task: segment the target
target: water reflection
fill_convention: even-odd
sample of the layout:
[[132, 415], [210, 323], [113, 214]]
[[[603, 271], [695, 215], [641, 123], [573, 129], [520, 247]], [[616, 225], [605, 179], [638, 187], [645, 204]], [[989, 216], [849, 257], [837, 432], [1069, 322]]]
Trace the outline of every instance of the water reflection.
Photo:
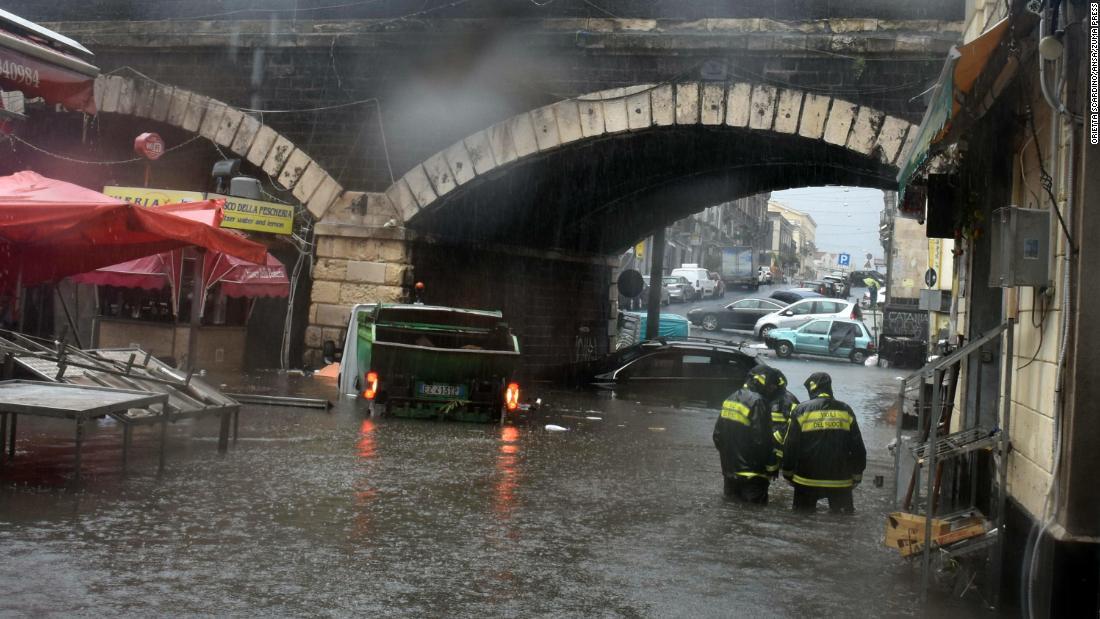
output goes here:
[[[359, 539], [366, 539], [370, 535], [372, 527], [371, 513], [374, 501], [378, 492], [371, 482], [369, 469], [365, 469], [356, 484], [355, 496], [356, 514], [354, 521], [354, 538]], [[375, 460], [377, 453], [375, 434], [376, 427], [373, 421], [368, 418], [361, 421], [358, 440], [356, 445], [358, 458], [361, 464], [368, 464]]]
[[515, 491], [518, 485], [517, 476], [517, 467], [519, 459], [519, 446], [520, 430], [515, 426], [508, 425], [502, 427], [500, 433], [500, 447], [496, 462], [498, 475], [494, 490], [494, 511], [501, 520], [506, 520], [510, 519], [516, 503]]

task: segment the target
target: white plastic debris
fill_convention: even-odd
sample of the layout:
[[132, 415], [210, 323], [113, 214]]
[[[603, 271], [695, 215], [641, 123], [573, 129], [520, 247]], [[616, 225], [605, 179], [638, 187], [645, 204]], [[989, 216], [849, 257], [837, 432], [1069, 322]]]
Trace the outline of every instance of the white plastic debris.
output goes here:
[[547, 424], [545, 427], [546, 430], [556, 432], [567, 431], [567, 428], [554, 424]]
[[878, 355], [872, 355], [867, 357], [864, 363], [865, 367], [873, 367], [877, 366], [879, 359]]
[[585, 419], [589, 420], [598, 421], [602, 421], [602, 417], [594, 416], [586, 416]]

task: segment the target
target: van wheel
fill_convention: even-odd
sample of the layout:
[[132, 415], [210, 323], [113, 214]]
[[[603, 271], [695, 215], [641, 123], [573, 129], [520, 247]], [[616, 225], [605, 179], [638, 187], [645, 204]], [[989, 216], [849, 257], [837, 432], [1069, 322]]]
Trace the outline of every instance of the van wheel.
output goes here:
[[710, 331], [716, 331], [718, 328], [718, 320], [716, 316], [712, 314], [709, 314], [703, 317], [702, 326], [705, 330]]
[[861, 350], [853, 350], [849, 357], [852, 363], [862, 365], [865, 361], [867, 356], [865, 351]]
[[788, 358], [792, 355], [793, 351], [793, 347], [788, 341], [782, 341], [777, 344], [776, 349], [776, 353], [778, 357], [783, 358]]

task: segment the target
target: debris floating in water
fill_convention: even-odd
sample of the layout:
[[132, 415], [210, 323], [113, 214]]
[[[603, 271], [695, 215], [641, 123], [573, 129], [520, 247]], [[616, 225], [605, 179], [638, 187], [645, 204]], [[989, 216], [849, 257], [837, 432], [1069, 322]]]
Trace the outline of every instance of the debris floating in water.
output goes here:
[[547, 424], [544, 428], [548, 431], [553, 431], [557, 432], [562, 431], [567, 431], [567, 428], [554, 424]]
[[594, 416], [586, 416], [585, 419], [590, 420], [598, 421], [602, 421], [602, 417]]
[[651, 431], [664, 431], [667, 429], [663, 427], [649, 427], [648, 429]]

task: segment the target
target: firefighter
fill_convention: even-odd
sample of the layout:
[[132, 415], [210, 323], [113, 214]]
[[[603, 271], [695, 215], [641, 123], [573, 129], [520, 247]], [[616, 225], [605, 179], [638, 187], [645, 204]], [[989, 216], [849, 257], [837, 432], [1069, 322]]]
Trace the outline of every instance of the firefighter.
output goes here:
[[854, 512], [852, 489], [861, 482], [866, 462], [866, 452], [854, 412], [847, 404], [833, 398], [831, 378], [827, 373], [819, 372], [811, 375], [804, 383], [811, 399], [797, 406], [792, 413], [783, 449], [782, 474], [794, 487], [793, 507], [795, 511], [814, 512], [819, 499], [828, 499], [830, 512]]
[[725, 495], [741, 502], [767, 504], [770, 479], [769, 470], [775, 469], [775, 456], [767, 398], [772, 395], [777, 387], [775, 375], [767, 366], [758, 365], [749, 372], [748, 379], [743, 388], [730, 395], [724, 403], [713, 432], [713, 440], [720, 454]]
[[788, 426], [789, 418], [799, 403], [798, 398], [786, 388], [787, 380], [785, 376], [780, 370], [771, 367], [767, 369], [774, 374], [776, 382], [776, 390], [768, 401], [775, 458], [772, 467], [768, 470], [774, 480], [778, 475], [779, 467], [783, 457], [783, 446]]

